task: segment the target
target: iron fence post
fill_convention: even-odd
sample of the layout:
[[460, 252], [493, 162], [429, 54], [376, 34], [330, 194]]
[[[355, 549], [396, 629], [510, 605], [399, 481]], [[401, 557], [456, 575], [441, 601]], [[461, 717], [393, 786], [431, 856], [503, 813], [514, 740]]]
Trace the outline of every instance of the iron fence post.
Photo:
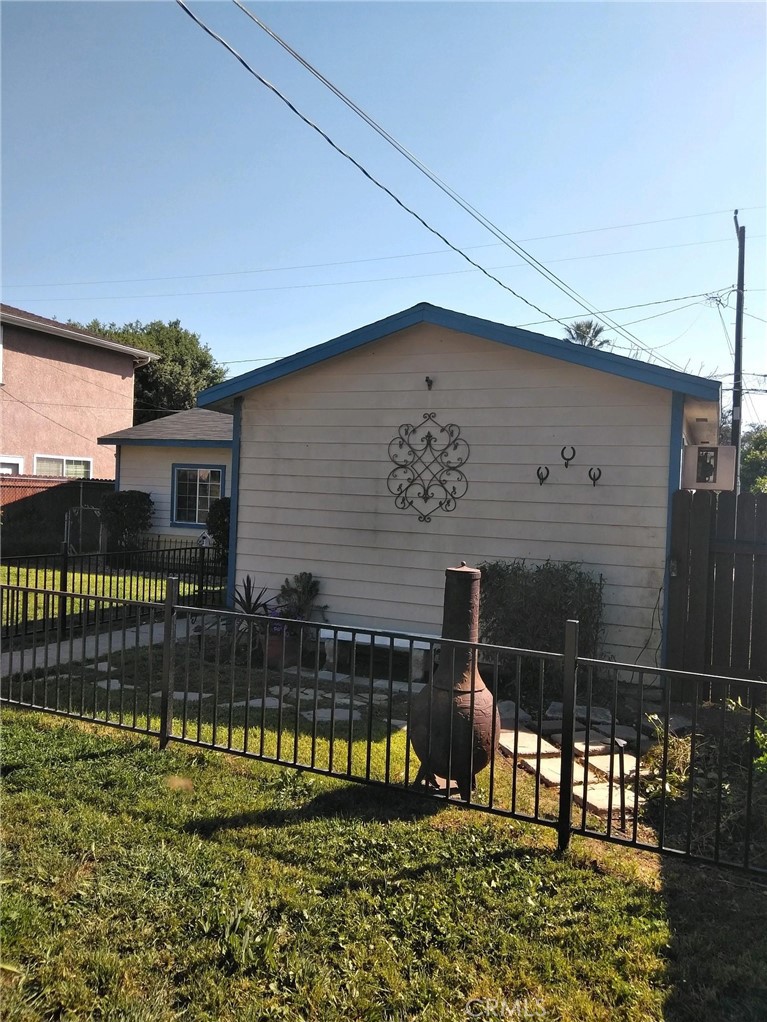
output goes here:
[[206, 549], [203, 545], [198, 548], [198, 575], [196, 600], [198, 608], [204, 606], [204, 596], [206, 580]]
[[[68, 544], [62, 541], [60, 553], [59, 580], [59, 591], [65, 594], [68, 590], [68, 573], [69, 569], [68, 550]], [[65, 635], [67, 626], [67, 601], [66, 596], [60, 596], [58, 606], [58, 621], [61, 635]]]
[[175, 665], [176, 607], [178, 601], [179, 579], [176, 575], [167, 578], [164, 606], [163, 629], [163, 653], [161, 687], [160, 731], [160, 748], [165, 749], [172, 735], [173, 723], [173, 700]]
[[579, 624], [578, 620], [568, 620], [566, 623], [563, 673], [561, 765], [559, 813], [558, 818], [558, 850], [563, 853], [569, 846], [571, 834], [571, 818], [573, 794], [574, 737], [576, 681], [578, 654], [578, 644]]

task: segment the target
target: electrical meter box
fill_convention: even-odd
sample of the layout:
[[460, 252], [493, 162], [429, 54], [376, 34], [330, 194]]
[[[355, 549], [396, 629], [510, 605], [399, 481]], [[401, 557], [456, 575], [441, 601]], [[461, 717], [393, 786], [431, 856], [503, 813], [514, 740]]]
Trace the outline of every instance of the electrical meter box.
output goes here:
[[735, 454], [735, 446], [701, 445], [691, 445], [684, 448], [682, 470], [682, 489], [730, 491], [735, 489]]

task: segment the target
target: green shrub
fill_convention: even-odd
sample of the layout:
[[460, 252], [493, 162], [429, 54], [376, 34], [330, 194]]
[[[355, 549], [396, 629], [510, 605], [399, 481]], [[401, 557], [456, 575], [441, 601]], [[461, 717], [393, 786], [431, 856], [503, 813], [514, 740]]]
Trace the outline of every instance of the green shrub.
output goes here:
[[126, 490], [109, 493], [104, 497], [101, 512], [103, 521], [108, 531], [110, 546], [114, 548], [128, 549], [138, 545], [140, 535], [151, 527], [154, 503], [148, 493], [136, 490]]
[[212, 501], [208, 513], [206, 527], [216, 545], [223, 553], [228, 555], [230, 527], [230, 497], [223, 497]]
[[603, 579], [586, 571], [577, 563], [547, 561], [543, 564], [529, 565], [523, 560], [486, 562], [479, 565], [481, 572], [480, 634], [482, 642], [557, 653], [563, 650], [566, 619], [577, 619], [580, 623], [579, 651], [582, 656], [599, 657], [602, 651]]

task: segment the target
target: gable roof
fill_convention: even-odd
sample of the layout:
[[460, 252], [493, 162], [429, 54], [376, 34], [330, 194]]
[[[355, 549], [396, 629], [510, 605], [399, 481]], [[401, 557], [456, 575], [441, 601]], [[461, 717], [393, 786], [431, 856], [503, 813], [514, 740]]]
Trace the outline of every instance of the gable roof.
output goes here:
[[198, 394], [197, 402], [199, 407], [229, 407], [232, 400], [245, 392], [384, 338], [394, 333], [421, 323], [427, 323], [473, 335], [505, 345], [705, 400], [719, 401], [720, 382], [660, 367], [646, 362], [521, 329], [424, 303], [420, 303], [414, 307], [299, 352], [211, 387]]
[[205, 446], [230, 447], [232, 443], [233, 420], [231, 415], [210, 410], [194, 408], [157, 419], [115, 432], [98, 438], [98, 444], [115, 445], [177, 446], [201, 447]]
[[107, 349], [133, 357], [137, 367], [145, 365], [159, 357], [157, 354], [105, 338], [90, 331], [28, 312], [5, 304], [0, 304], [0, 321], [15, 326], [63, 337], [63, 338]]

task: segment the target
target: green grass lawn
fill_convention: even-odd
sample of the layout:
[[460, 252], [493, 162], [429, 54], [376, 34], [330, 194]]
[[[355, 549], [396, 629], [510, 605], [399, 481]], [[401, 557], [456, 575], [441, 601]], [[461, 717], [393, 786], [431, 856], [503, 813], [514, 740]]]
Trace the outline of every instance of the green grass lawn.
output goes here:
[[[166, 597], [166, 578], [135, 571], [122, 571], [98, 572], [70, 571], [67, 575], [67, 592], [96, 596], [102, 596], [117, 600], [138, 600], [144, 602], [161, 603]], [[0, 582], [9, 585], [54, 591], [60, 588], [60, 572], [51, 568], [46, 571], [4, 564], [0, 564]], [[30, 596], [28, 614], [30, 618], [42, 618], [44, 614], [44, 597], [39, 594], [35, 601]], [[183, 580], [179, 585], [180, 597], [193, 596], [197, 593], [196, 578], [190, 582]], [[69, 608], [71, 613], [79, 613], [82, 601], [74, 600]], [[56, 613], [57, 600], [51, 612]]]
[[299, 1020], [460, 1020], [470, 1018], [582, 1022], [655, 1019], [744, 1022], [767, 1019], [767, 890], [746, 878], [577, 838], [564, 858], [554, 854], [552, 832], [388, 791], [174, 745], [159, 753], [155, 740], [7, 708], [3, 713], [2, 1018], [9, 1021], [126, 1022]]

